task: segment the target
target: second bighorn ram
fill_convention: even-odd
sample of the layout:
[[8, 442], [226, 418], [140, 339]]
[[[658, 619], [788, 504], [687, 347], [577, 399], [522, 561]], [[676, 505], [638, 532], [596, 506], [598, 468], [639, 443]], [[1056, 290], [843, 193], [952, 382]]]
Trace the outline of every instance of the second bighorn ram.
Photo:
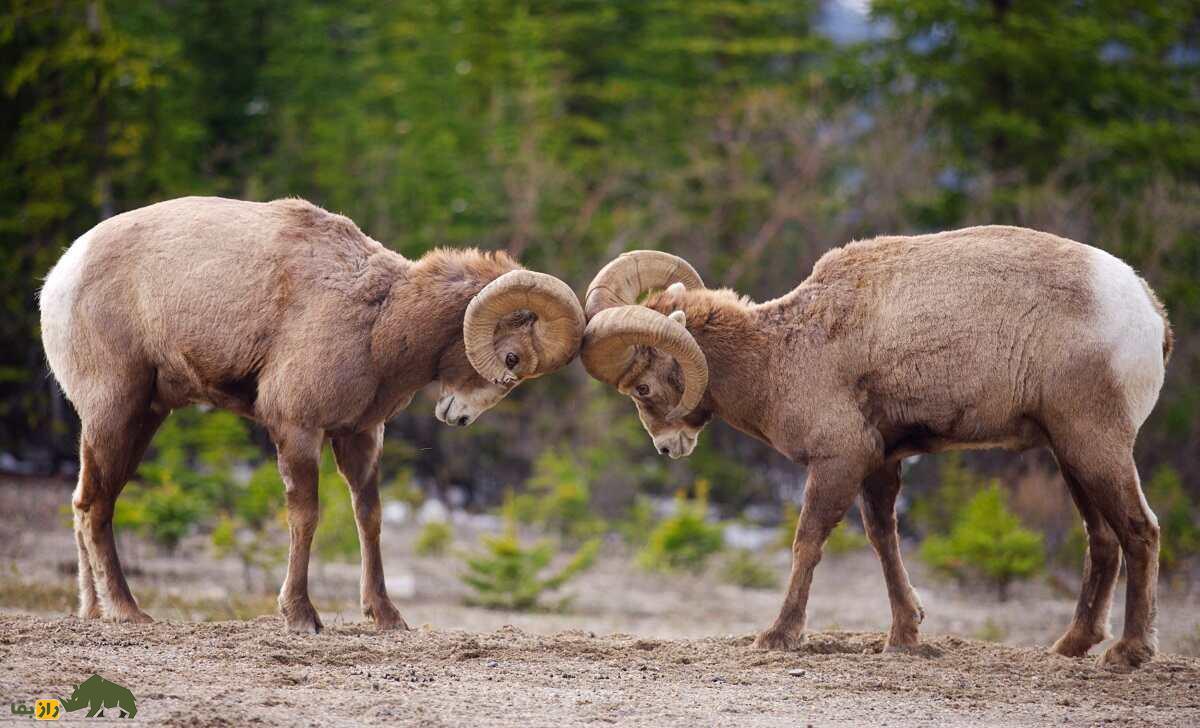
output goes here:
[[317, 485], [322, 442], [331, 440], [338, 467], [350, 487], [362, 554], [361, 608], [382, 628], [406, 626], [386, 592], [380, 552], [379, 458], [384, 422], [409, 403], [415, 392], [435, 380], [442, 385], [435, 416], [449, 424], [465, 425], [503, 398], [518, 382], [558, 369], [575, 358], [585, 321], [577, 298], [567, 285], [550, 276], [525, 270], [503, 253], [439, 249], [411, 262], [362, 233], [351, 220], [297, 199], [255, 203], [215, 198], [182, 198], [145, 207], [106, 220], [74, 242], [48, 276], [41, 295], [43, 341], [50, 366], [82, 420], [81, 469], [73, 503], [79, 562], [80, 616], [149, 621], [130, 592], [119, 563], [112, 528], [115, 500], [136, 468], [159, 425], [173, 408], [206, 402], [261, 422], [275, 443], [286, 495], [291, 540], [287, 573], [278, 602], [289, 630], [317, 632], [322, 626], [307, 590], [309, 552], [318, 516]]
[[[707, 290], [695, 270], [682, 259], [652, 250], [624, 254], [600, 271], [588, 289], [582, 360], [589, 373], [632, 397], [657, 450], [674, 458], [690, 454], [704, 425], [715, 415], [808, 467], [803, 506], [796, 531], [790, 584], [779, 617], [755, 643], [766, 648], [792, 649], [802, 641], [811, 578], [827, 537], [858, 496], [868, 537], [881, 560], [892, 611], [889, 648], [915, 646], [924, 613], [901, 559], [895, 513], [903, 457], [964, 447], [1051, 448], [1087, 528], [1088, 546], [1083, 585], [1073, 621], [1053, 650], [1079, 657], [1104, 639], [1123, 550], [1129, 575], [1124, 634], [1102, 657], [1104, 663], [1137, 666], [1156, 653], [1154, 625], [1159, 527], [1143, 496], [1133, 456], [1134, 438], [1157, 400], [1173, 338], [1164, 310], [1149, 287], [1130, 267], [1102, 250], [1051, 235], [1020, 228], [991, 226], [913, 237], [885, 237], [850, 244], [823, 255], [806, 281], [781, 298], [758, 305], [728, 290]], [[639, 295], [657, 289], [642, 305]]]

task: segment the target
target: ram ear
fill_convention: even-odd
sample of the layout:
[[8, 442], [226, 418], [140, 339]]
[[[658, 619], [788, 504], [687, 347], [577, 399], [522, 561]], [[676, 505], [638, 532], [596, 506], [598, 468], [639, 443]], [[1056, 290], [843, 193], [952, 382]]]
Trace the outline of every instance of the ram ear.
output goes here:
[[680, 297], [686, 290], [685, 285], [681, 282], [675, 282], [666, 289], [667, 294], [672, 297]]
[[684, 311], [681, 310], [677, 310], [669, 314], [668, 318], [682, 326], [686, 326], [686, 315]]

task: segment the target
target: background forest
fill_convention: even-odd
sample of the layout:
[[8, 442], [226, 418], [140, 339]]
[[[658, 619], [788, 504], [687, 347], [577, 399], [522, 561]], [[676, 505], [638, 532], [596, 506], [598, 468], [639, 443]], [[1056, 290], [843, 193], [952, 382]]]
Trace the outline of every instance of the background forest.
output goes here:
[[[997, 222], [1038, 228], [1102, 247], [1133, 263], [1165, 299], [1178, 339], [1165, 390], [1139, 441], [1138, 459], [1156, 509], [1171, 509], [1193, 548], [1200, 548], [1189, 493], [1200, 494], [1200, 3], [1195, 0], [752, 0], [441, 0], [437, 2], [5, 0], [0, 24], [0, 471], [36, 476], [73, 471], [78, 423], [48, 374], [39, 340], [36, 294], [42, 278], [67, 244], [103, 218], [159, 200], [193, 193], [261, 200], [298, 195], [353, 218], [368, 234], [411, 258], [437, 245], [501, 248], [583, 291], [594, 272], [624, 249], [659, 248], [684, 256], [714, 285], [724, 283], [762, 301], [793, 288], [825, 250], [857, 238]], [[423, 397], [389, 425], [384, 471], [396, 497], [419, 500], [421, 492], [472, 510], [495, 507], [508, 489], [558, 494], [596, 518], [637, 518], [638, 494], [666, 494], [699, 481], [710, 504], [729, 514], [777, 511], [797, 500], [804, 473], [765, 447], [716, 423], [690, 459], [670, 463], [655, 454], [630, 405], [575, 365], [524, 387], [468, 429], [440, 427]], [[127, 517], [184, 530], [205, 507], [252, 524], [270, 512], [272, 452], [262, 435], [233, 417], [192, 411], [172, 416], [140, 478], [158, 484], [128, 506]], [[912, 467], [904, 529], [952, 523], [921, 499], [982, 473], [1001, 478], [1018, 512], [1056, 543], [1069, 541], [1069, 507], [1047, 456], [1006, 457], [984, 452], [939, 471], [923, 461]], [[219, 520], [213, 542], [237, 548], [230, 521]]]

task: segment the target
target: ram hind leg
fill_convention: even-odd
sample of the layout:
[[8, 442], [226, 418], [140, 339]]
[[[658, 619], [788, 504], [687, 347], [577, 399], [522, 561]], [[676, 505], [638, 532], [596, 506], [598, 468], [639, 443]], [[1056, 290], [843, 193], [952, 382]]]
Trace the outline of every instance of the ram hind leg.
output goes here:
[[892, 622], [885, 649], [912, 647], [918, 643], [918, 627], [924, 618], [924, 610], [903, 563], [899, 545], [895, 504], [901, 486], [899, 463], [886, 465], [863, 480], [861, 510], [866, 533], [881, 562], [892, 612]]
[[112, 526], [116, 500], [128, 480], [134, 473], [151, 439], [167, 413], [146, 404], [145, 398], [113, 397], [108, 408], [84, 416], [82, 432], [79, 481], [72, 501], [76, 539], [79, 558], [80, 616], [86, 618], [104, 617], [123, 622], [146, 622], [152, 620], [137, 604], [124, 577], [116, 547]]
[[1124, 631], [1120, 639], [1103, 654], [1101, 664], [1129, 667], [1136, 667], [1151, 659], [1157, 651], [1157, 639], [1154, 624], [1156, 608], [1159, 544], [1159, 525], [1143, 496], [1133, 456], [1133, 436], [1118, 427], [1106, 432], [1091, 425], [1056, 434], [1053, 439], [1056, 452], [1064, 466], [1075, 478], [1113, 532], [1124, 554], [1127, 578]]
[[[96, 589], [94, 575], [91, 568], [89, 555], [81, 521], [76, 513], [74, 520], [75, 537], [77, 548], [79, 601], [78, 616], [83, 619], [98, 619], [102, 617], [102, 611]], [[76, 494], [80, 492], [77, 485]]]
[[1087, 537], [1087, 549], [1080, 595], [1072, 622], [1064, 635], [1057, 640], [1052, 649], [1056, 653], [1072, 657], [1080, 657], [1108, 637], [1109, 614], [1121, 563], [1121, 548], [1115, 532], [1105, 519], [1081, 481], [1059, 458], [1060, 468], [1071, 495], [1084, 521]]
[[379, 425], [371, 431], [333, 438], [332, 443], [337, 465], [351, 492], [361, 550], [361, 604], [364, 615], [374, 620], [379, 629], [407, 629], [407, 624], [388, 596], [385, 584], [380, 545], [381, 519], [381, 505], [379, 495], [379, 457], [383, 436], [383, 426]]
[[1157, 637], [1155, 627], [1157, 587], [1159, 564], [1160, 531], [1157, 519], [1144, 498], [1130, 447], [1108, 475], [1113, 486], [1111, 498], [1102, 502], [1102, 508], [1120, 543], [1125, 556], [1127, 579], [1124, 628], [1121, 638], [1104, 653], [1101, 664], [1136, 668], [1153, 657], [1157, 651]]

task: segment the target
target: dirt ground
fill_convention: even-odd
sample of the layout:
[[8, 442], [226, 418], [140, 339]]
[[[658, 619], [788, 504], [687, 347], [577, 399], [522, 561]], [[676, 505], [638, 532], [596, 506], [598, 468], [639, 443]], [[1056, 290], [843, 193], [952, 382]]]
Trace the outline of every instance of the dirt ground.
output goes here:
[[[826, 559], [817, 570], [810, 607], [809, 642], [795, 653], [762, 652], [751, 648], [752, 635], [772, 620], [783, 589], [751, 590], [722, 583], [713, 571], [697, 576], [648, 574], [631, 566], [629, 555], [611, 543], [596, 566], [566, 589], [573, 599], [565, 609], [533, 613], [501, 612], [464, 607], [459, 558], [478, 535], [459, 527], [455, 552], [443, 558], [418, 558], [411, 553], [415, 526], [385, 528], [385, 564], [393, 597], [415, 631], [379, 634], [356, 613], [357, 565], [315, 562], [310, 580], [327, 629], [318, 637], [286, 635], [272, 609], [278, 574], [248, 588], [236, 563], [215, 560], [201, 539], [168, 557], [127, 536], [120, 545], [134, 592], [158, 623], [138, 626], [85, 621], [68, 616], [74, 600], [74, 539], [60, 512], [70, 486], [37, 489], [0, 485], [0, 704], [63, 696], [94, 672], [129, 688], [139, 700], [136, 722], [157, 725], [574, 725], [578, 724], [679, 725], [1200, 725], [1200, 600], [1193, 590], [1164, 587], [1160, 604], [1161, 657], [1137, 672], [1100, 670], [1092, 657], [1074, 661], [1045, 652], [1070, 619], [1076, 585], [1045, 581], [1021, 585], [1006, 604], [982, 590], [963, 590], [932, 578], [912, 553], [907, 560], [927, 609], [922, 648], [912, 655], [879, 653], [890, 615], [878, 564], [870, 550]], [[782, 578], [787, 568], [786, 551], [762, 554]], [[1112, 626], [1119, 633], [1123, 610], [1118, 598]], [[22, 720], [3, 709], [0, 720]], [[80, 711], [65, 719], [85, 723]]]
[[931, 638], [917, 655], [878, 654], [880, 635], [836, 632], [816, 633], [800, 653], [772, 653], [753, 650], [750, 635], [689, 640], [663, 640], [572, 631], [535, 636], [512, 626], [484, 633], [424, 628], [406, 633], [377, 633], [364, 625], [334, 626], [314, 638], [282, 634], [275, 618], [213, 623], [162, 623], [134, 626], [8, 615], [0, 617], [0, 694], [26, 699], [69, 692], [71, 679], [97, 671], [132, 690], [138, 699], [137, 722], [171, 726], [232, 725], [633, 725], [1006, 725], [1086, 724], [1195, 726], [1200, 723], [1200, 660], [1167, 657], [1131, 674], [1102, 671], [1091, 662], [1049, 656], [1039, 649], [1009, 647], [949, 637]]

